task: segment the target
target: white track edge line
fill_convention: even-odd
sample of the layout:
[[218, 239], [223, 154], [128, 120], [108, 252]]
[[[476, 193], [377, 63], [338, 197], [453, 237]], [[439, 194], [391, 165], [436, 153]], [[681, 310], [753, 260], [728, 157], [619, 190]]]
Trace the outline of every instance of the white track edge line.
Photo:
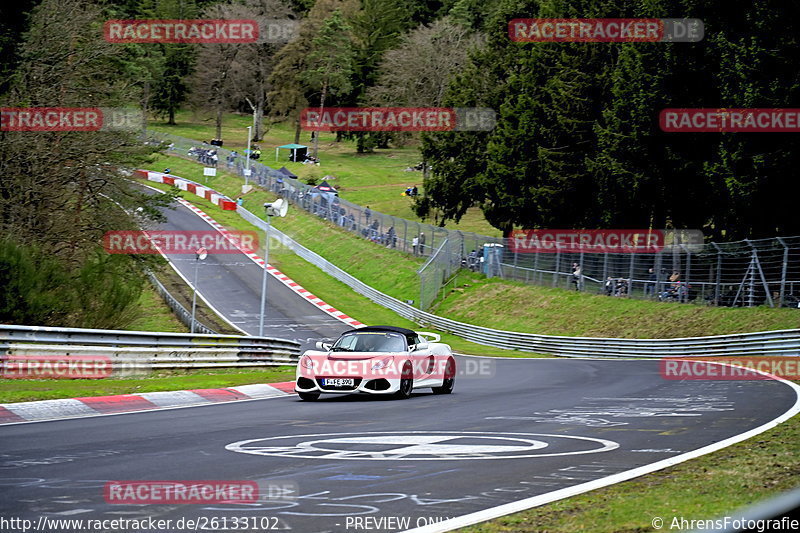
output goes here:
[[[302, 288], [300, 284], [293, 280], [270, 264], [266, 263], [263, 259], [259, 257], [264, 264], [259, 263], [256, 258], [242, 251], [245, 256], [262, 269], [266, 269], [269, 274], [315, 308], [322, 311], [328, 315], [351, 327], [356, 327], [350, 322], [340, 317], [316, 304], [310, 299], [303, 296], [299, 292], [289, 285], [289, 283], [295, 283]], [[188, 209], [217, 231], [223, 233], [218, 226], [220, 224], [209, 215], [203, 212], [208, 218], [208, 220], [198, 212]], [[202, 210], [184, 198], [179, 199], [191, 205], [196, 209], [202, 212]], [[353, 317], [337, 309], [336, 311], [347, 316], [354, 321], [361, 322]], [[324, 301], [315, 295], [314, 298], [319, 301]], [[280, 279], [282, 274], [286, 279]], [[326, 302], [329, 307], [334, 307]], [[264, 237], [269, 239], [269, 236]], [[276, 274], [276, 271], [281, 273]]]
[[[201, 299], [216, 315], [235, 329], [239, 331], [246, 336], [250, 336], [250, 334], [232, 322], [223, 314], [212, 305], [203, 295], [200, 291], [196, 289], [192, 283], [188, 279], [163, 252], [159, 247], [155, 247], [170, 266], [189, 287], [196, 291], [196, 293]], [[164, 195], [164, 192], [147, 184], [142, 183], [143, 186]], [[195, 214], [192, 210], [187, 208], [191, 212]]]
[[774, 419], [762, 425], [720, 441], [683, 454], [592, 481], [536, 496], [489, 508], [457, 517], [438, 523], [407, 530], [401, 533], [445, 533], [453, 530], [525, 510], [615, 484], [676, 465], [725, 448], [748, 439], [775, 427], [800, 413], [800, 386], [787, 380], [760, 371], [754, 370], [789, 386], [794, 390], [796, 397], [795, 404], [788, 410]]

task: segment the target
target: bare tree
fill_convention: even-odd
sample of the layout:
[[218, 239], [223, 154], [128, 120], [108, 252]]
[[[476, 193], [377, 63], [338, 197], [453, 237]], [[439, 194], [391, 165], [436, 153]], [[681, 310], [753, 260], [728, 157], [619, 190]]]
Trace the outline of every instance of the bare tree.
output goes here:
[[378, 82], [367, 90], [366, 104], [371, 105], [420, 106], [437, 107], [441, 105], [447, 86], [452, 75], [460, 70], [467, 60], [469, 51], [482, 45], [483, 37], [445, 17], [428, 26], [423, 25], [407, 34], [397, 48], [387, 51], [380, 64]]
[[[232, 107], [235, 100], [233, 96], [233, 89], [235, 85], [234, 68], [236, 59], [242, 48], [242, 44], [236, 43], [208, 43], [199, 45], [195, 69], [190, 79], [191, 92], [189, 100], [193, 108], [212, 112], [215, 118], [215, 139], [222, 139], [222, 123], [224, 113]], [[204, 18], [211, 19], [229, 19], [246, 18], [241, 6], [229, 2], [210, 6], [203, 11]]]
[[267, 105], [267, 95], [271, 88], [269, 79], [276, 62], [276, 54], [293, 37], [299, 24], [290, 8], [281, 0], [245, 0], [241, 8], [241, 17], [256, 20], [264, 33], [259, 42], [242, 45], [233, 65], [232, 82], [232, 95], [239, 102], [246, 102], [254, 116], [253, 141], [260, 141], [264, 136], [263, 120]]

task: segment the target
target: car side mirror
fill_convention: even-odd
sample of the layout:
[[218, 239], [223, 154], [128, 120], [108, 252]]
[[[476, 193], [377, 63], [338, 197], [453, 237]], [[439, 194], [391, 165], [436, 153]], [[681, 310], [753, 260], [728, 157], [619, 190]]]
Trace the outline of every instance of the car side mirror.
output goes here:
[[316, 343], [316, 347], [318, 350], [325, 351], [329, 351], [333, 344], [321, 341], [317, 341]]
[[418, 343], [415, 347], [415, 351], [424, 350], [428, 349], [429, 346], [428, 343]]

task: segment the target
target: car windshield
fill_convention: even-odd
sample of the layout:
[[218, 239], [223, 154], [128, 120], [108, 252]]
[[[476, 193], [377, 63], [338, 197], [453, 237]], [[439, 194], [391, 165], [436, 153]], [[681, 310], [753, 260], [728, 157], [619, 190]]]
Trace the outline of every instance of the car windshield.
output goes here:
[[393, 333], [364, 332], [345, 335], [338, 339], [332, 348], [332, 351], [373, 352], [403, 352], [406, 348], [404, 340], [401, 335]]

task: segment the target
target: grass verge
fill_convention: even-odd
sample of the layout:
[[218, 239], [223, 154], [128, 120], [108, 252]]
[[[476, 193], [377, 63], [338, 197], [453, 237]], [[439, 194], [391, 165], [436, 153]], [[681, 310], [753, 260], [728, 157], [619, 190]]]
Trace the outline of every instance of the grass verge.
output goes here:
[[139, 307], [138, 311], [139, 316], [125, 328], [126, 330], [137, 331], [150, 331], [167, 332], [188, 333], [189, 329], [177, 319], [170, 308], [152, 286], [148, 283], [141, 295], [138, 303]]
[[280, 366], [254, 369], [216, 369], [160, 370], [147, 377], [138, 378], [109, 378], [105, 379], [43, 380], [8, 379], [0, 380], [0, 403], [125, 394], [193, 389], [220, 388], [251, 384], [289, 381], [294, 379], [295, 368], [290, 366]]

